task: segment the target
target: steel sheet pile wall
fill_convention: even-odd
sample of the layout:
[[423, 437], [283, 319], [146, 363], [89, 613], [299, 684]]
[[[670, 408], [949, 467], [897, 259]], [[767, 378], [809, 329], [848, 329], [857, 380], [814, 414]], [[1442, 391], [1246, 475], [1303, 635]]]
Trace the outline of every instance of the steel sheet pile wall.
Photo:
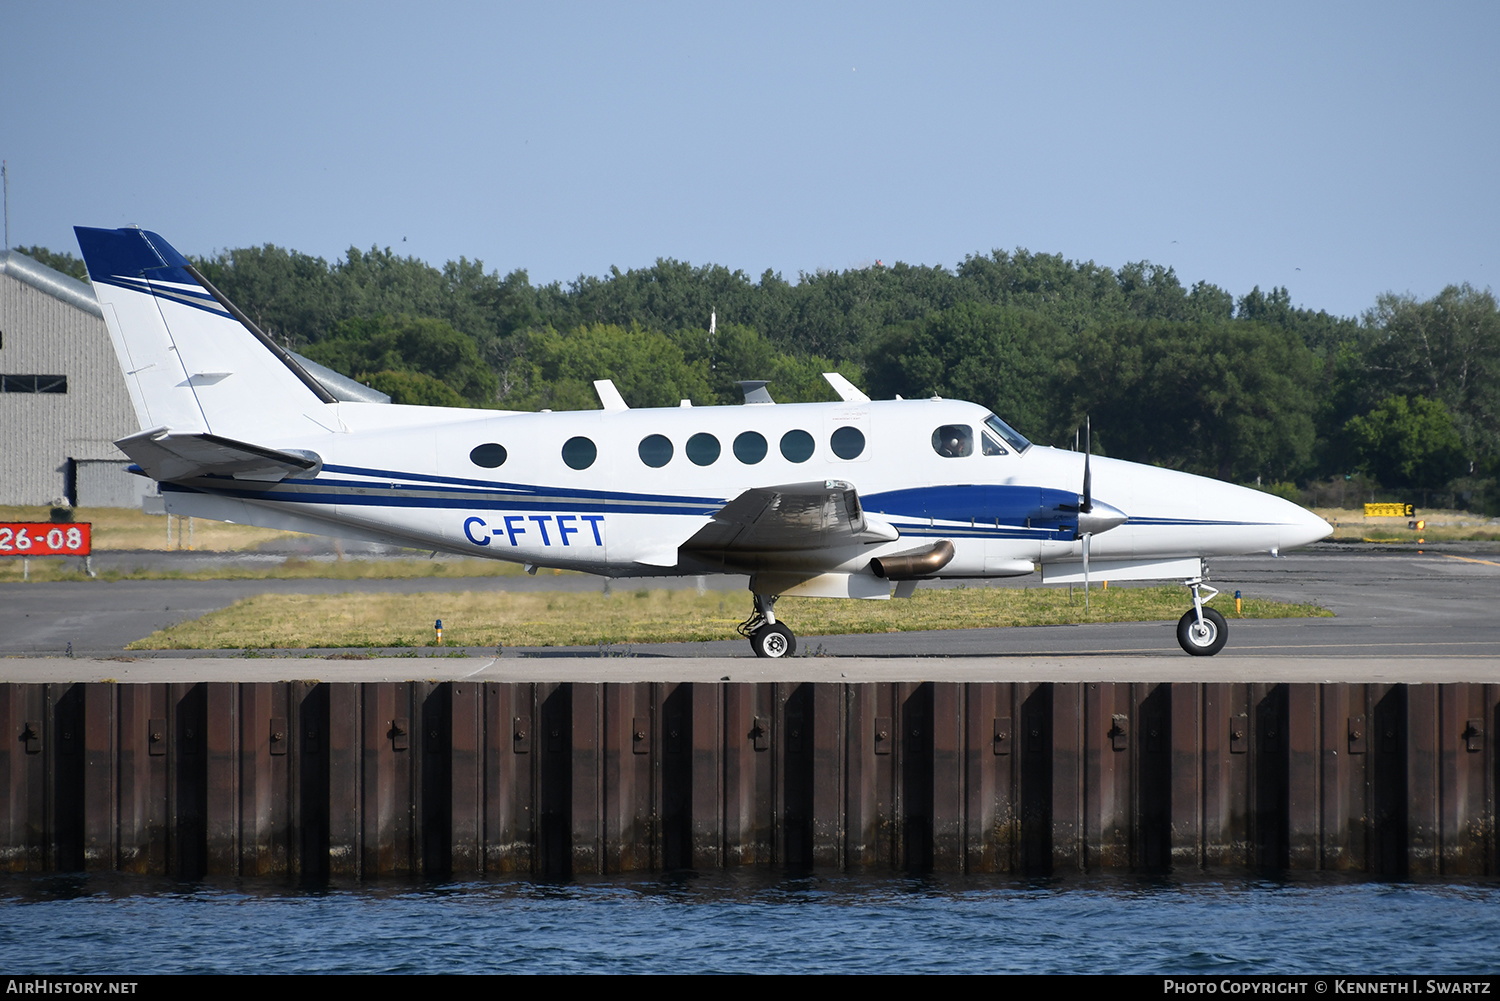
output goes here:
[[1496, 750], [1488, 735], [1500, 720], [1500, 686], [1173, 684], [761, 684], [286, 683], [0, 685], [0, 723], [10, 737], [0, 749], [0, 868], [12, 871], [117, 870], [145, 873], [372, 877], [380, 874], [575, 873], [752, 866], [880, 871], [1023, 872], [1214, 867], [1324, 869], [1387, 874], [1495, 875]]

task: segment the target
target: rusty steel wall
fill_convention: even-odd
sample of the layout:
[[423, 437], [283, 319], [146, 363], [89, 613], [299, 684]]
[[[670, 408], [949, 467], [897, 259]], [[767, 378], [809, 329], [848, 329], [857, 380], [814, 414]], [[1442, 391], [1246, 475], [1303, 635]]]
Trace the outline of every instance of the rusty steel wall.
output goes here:
[[1495, 811], [1500, 686], [1049, 683], [364, 683], [0, 684], [0, 871], [114, 871], [178, 875], [280, 875], [309, 878], [481, 873], [590, 874], [752, 866], [831, 870], [995, 873], [1195, 869], [1332, 870], [1391, 875], [1496, 875]]

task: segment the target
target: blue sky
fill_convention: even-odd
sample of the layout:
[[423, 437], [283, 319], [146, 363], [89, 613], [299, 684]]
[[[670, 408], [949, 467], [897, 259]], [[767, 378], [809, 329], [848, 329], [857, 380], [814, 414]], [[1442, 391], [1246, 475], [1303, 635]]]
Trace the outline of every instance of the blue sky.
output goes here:
[[968, 254], [1023, 247], [1115, 267], [1142, 258], [1173, 267], [1184, 284], [1207, 279], [1235, 293], [1285, 284], [1295, 303], [1356, 316], [1387, 290], [1428, 297], [1450, 283], [1495, 286], [1500, 217], [1500, 4], [775, 4], [50, 3], [6, 0], [0, 46], [8, 93], [0, 108], [0, 154], [10, 166], [10, 243], [76, 251], [70, 227], [141, 224], [190, 255], [268, 242], [333, 259], [350, 247], [388, 246], [437, 264], [463, 254], [503, 273], [523, 267], [537, 283], [647, 265], [659, 256], [785, 275], [903, 261], [953, 267]]

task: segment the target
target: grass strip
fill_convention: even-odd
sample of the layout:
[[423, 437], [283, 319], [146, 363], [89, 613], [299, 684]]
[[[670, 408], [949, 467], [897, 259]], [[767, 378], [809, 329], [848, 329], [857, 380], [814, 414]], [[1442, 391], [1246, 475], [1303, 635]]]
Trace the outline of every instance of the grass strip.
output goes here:
[[[687, 590], [640, 589], [604, 595], [597, 593], [529, 592], [419, 594], [261, 595], [155, 633], [131, 645], [131, 649], [209, 649], [423, 647], [435, 645], [434, 621], [444, 621], [444, 645], [458, 647], [597, 645], [732, 639], [735, 625], [749, 612], [749, 596]], [[1066, 588], [936, 588], [919, 590], [910, 600], [843, 601], [789, 598], [778, 601], [777, 612], [802, 636], [1094, 622], [1177, 620], [1189, 605], [1181, 586], [1093, 590], [1087, 612], [1080, 589], [1071, 602]], [[1323, 608], [1251, 598], [1244, 601], [1243, 618], [1318, 617], [1333, 614]], [[1221, 597], [1213, 605], [1233, 619], [1233, 600]]]

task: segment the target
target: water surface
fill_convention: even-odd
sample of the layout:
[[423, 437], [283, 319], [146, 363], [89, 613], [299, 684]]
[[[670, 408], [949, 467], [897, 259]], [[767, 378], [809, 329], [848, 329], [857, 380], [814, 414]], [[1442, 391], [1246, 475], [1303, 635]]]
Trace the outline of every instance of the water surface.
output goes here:
[[1491, 973], [1500, 967], [1500, 884], [1387, 883], [1330, 879], [1275, 880], [1142, 877], [1076, 877], [1040, 881], [962, 878], [869, 878], [712, 873], [575, 881], [383, 882], [343, 888], [289, 889], [283, 882], [250, 880], [177, 882], [111, 874], [0, 877], [0, 970], [12, 973], [534, 973], [760, 972], [1344, 974]]

